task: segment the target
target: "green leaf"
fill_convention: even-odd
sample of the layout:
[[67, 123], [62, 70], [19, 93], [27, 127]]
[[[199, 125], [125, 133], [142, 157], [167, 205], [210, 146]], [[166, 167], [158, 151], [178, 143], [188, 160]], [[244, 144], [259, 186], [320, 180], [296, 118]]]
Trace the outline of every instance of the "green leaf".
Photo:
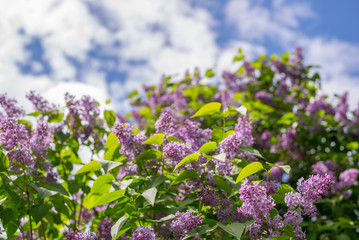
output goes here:
[[220, 154], [212, 156], [213, 158], [214, 159], [224, 162], [226, 158], [226, 153], [220, 153]]
[[133, 97], [134, 96], [138, 95], [138, 92], [139, 91], [135, 90], [131, 92], [128, 97], [129, 99]]
[[142, 145], [145, 144], [150, 144], [161, 145], [165, 137], [165, 135], [161, 133], [158, 133], [152, 136], [142, 143]]
[[266, 162], [268, 165], [272, 167], [269, 172], [275, 167], [277, 167], [281, 169], [288, 174], [290, 173], [291, 169], [290, 165], [277, 165], [267, 162]]
[[359, 147], [359, 143], [357, 142], [351, 142], [347, 144], [346, 147], [347, 149], [352, 150], [357, 150]]
[[116, 120], [116, 115], [113, 111], [105, 110], [104, 113], [104, 117], [106, 121], [109, 128], [111, 129], [113, 126]]
[[203, 154], [206, 153], [210, 152], [214, 152], [216, 149], [217, 143], [215, 142], [209, 142], [204, 144], [203, 144], [199, 150], [198, 151]]
[[54, 190], [55, 191], [63, 195], [69, 196], [69, 195], [66, 189], [60, 184], [55, 182], [50, 182], [52, 183], [48, 183], [48, 186]]
[[236, 180], [236, 183], [238, 183], [249, 176], [258, 172], [264, 169], [261, 163], [259, 162], [253, 162], [251, 163], [242, 169], [238, 176]]
[[293, 192], [294, 194], [295, 190], [292, 187], [286, 184], [281, 184], [278, 189], [278, 194], [284, 196], [285, 196], [286, 193]]
[[118, 220], [111, 228], [111, 233], [112, 239], [117, 239], [118, 236], [117, 236], [119, 232], [127, 220], [128, 218], [129, 217], [125, 215], [118, 219]]
[[215, 113], [220, 112], [221, 104], [217, 102], [212, 102], [210, 103], [209, 103], [200, 108], [191, 118], [204, 116], [209, 115], [211, 115]]
[[199, 153], [195, 153], [191, 154], [187, 156], [180, 161], [175, 168], [175, 170], [183, 165], [196, 161], [198, 161], [198, 159], [200, 155]]
[[56, 194], [57, 194], [59, 193], [51, 190], [49, 190], [43, 187], [38, 187], [34, 184], [33, 183], [29, 183], [29, 185], [35, 189], [38, 193], [38, 195], [40, 199], [44, 199], [44, 198], [52, 196]]
[[112, 103], [111, 102], [111, 99], [107, 99], [105, 103], [108, 104]]
[[210, 78], [214, 76], [215, 75], [212, 69], [208, 69], [205, 74], [206, 77]]
[[269, 239], [272, 240], [283, 240], [291, 238], [288, 236], [277, 236]]
[[53, 114], [49, 117], [48, 122], [61, 122], [64, 116], [64, 113], [53, 112], [55, 113], [51, 113]]
[[265, 159], [258, 150], [257, 150], [250, 146], [241, 146], [239, 149], [242, 151], [249, 153], [259, 158], [264, 159]]
[[271, 195], [274, 200], [276, 204], [280, 204], [285, 203], [284, 200], [284, 196], [283, 196], [279, 194], [271, 194]]
[[236, 111], [243, 115], [246, 115], [247, 111], [247, 108], [243, 105], [239, 106], [241, 107], [235, 109], [235, 111]]
[[157, 194], [157, 190], [154, 186], [153, 188], [148, 189], [143, 192], [142, 195], [152, 206], [154, 206], [156, 194]]
[[209, 224], [204, 224], [192, 229], [189, 231], [188, 232], [183, 239], [185, 239], [196, 236], [199, 235], [197, 236], [204, 234], [209, 233], [213, 231], [218, 227], [217, 225], [211, 226], [207, 225]]
[[101, 169], [102, 167], [99, 162], [100, 161], [90, 161], [90, 162], [86, 164], [74, 174], [72, 175], [78, 175], [84, 173], [97, 171]]
[[35, 206], [30, 209], [29, 212], [30, 214], [34, 219], [37, 224], [49, 211], [52, 207], [51, 205], [47, 204], [43, 204], [41, 205]]
[[174, 219], [176, 216], [174, 214], [170, 214], [158, 220], [154, 220], [148, 219], [152, 222], [159, 223], [159, 222], [163, 222], [165, 221]]
[[7, 171], [7, 170], [9, 166], [9, 160], [8, 156], [1, 151], [0, 152], [0, 172], [2, 172]]
[[181, 173], [181, 174], [177, 176], [175, 180], [170, 184], [173, 185], [174, 185], [185, 181], [191, 179], [195, 179], [199, 177], [199, 172], [195, 170], [191, 169], [190, 170], [186, 170], [182, 172]]
[[90, 203], [87, 208], [89, 209], [89, 210], [93, 208], [104, 204], [109, 203], [118, 199], [124, 195], [125, 191], [126, 190], [116, 190], [118, 191], [109, 192], [104, 194], [93, 202], [92, 204]]
[[111, 132], [110, 132], [107, 137], [107, 139], [105, 145], [105, 151], [109, 150], [111, 148], [115, 147], [120, 146], [117, 136]]
[[122, 165], [124, 163], [120, 162], [111, 161], [103, 160], [99, 160], [100, 165], [101, 165], [105, 172], [108, 172], [113, 169]]
[[178, 142], [184, 144], [186, 144], [184, 142], [180, 140], [173, 136], [168, 136], [170, 137], [167, 137], [168, 142]]
[[138, 160], [142, 161], [145, 160], [152, 160], [158, 158], [156, 159], [160, 159], [162, 154], [161, 153], [161, 152], [155, 149], [150, 149], [145, 152], [142, 153], [134, 159], [137, 161]]
[[221, 223], [217, 223], [217, 225], [223, 229], [225, 231], [230, 234], [234, 236], [238, 239], [241, 239], [241, 237], [245, 228], [245, 225], [242, 223], [234, 222], [236, 223], [231, 223], [230, 225], [226, 226]]
[[27, 114], [27, 116], [32, 116], [36, 117], [40, 115], [42, 112], [43, 111], [37, 111]]

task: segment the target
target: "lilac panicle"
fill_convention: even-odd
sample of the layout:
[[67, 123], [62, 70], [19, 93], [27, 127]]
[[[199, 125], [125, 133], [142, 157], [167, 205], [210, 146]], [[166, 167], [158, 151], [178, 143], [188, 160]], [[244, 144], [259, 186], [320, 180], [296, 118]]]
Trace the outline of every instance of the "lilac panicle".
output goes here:
[[203, 220], [201, 217], [202, 215], [203, 214], [193, 215], [196, 212], [192, 209], [190, 209], [185, 212], [177, 212], [176, 215], [176, 219], [172, 221], [170, 229], [174, 235], [175, 239], [182, 239], [187, 233], [190, 229], [195, 228], [201, 224], [202, 224]]
[[38, 157], [42, 158], [46, 158], [47, 155], [46, 150], [50, 148], [50, 144], [53, 142], [51, 134], [51, 129], [48, 123], [46, 122], [39, 122], [36, 128], [36, 129], [32, 135], [30, 142], [33, 151]]
[[90, 232], [82, 232], [80, 228], [79, 228], [75, 231], [74, 231], [71, 229], [69, 229], [66, 235], [66, 239], [69, 240], [99, 240], [99, 238], [96, 233]]
[[185, 157], [191, 153], [191, 150], [189, 146], [185, 144], [178, 142], [171, 142], [167, 144], [166, 144], [163, 149], [164, 155], [165, 153], [167, 163], [173, 167], [174, 167]]
[[36, 94], [36, 92], [34, 91], [30, 91], [30, 93], [26, 94], [27, 99], [32, 102], [33, 106], [36, 112], [37, 111], [46, 112], [55, 109], [55, 106], [53, 105], [51, 106], [48, 101], [43, 98], [40, 94]]
[[34, 167], [36, 163], [36, 158], [31, 155], [31, 151], [30, 140], [28, 135], [28, 131], [26, 129], [22, 124], [18, 124], [14, 119], [6, 118], [0, 120], [0, 130], [1, 128], [0, 137], [0, 143], [4, 145], [6, 151], [12, 150], [16, 147], [16, 150], [11, 152], [8, 154], [10, 161], [10, 167], [13, 163], [11, 160], [15, 159], [16, 161], [29, 167]]
[[358, 176], [358, 169], [350, 168], [352, 169], [348, 169], [341, 173], [339, 177], [339, 180], [343, 183], [344, 187], [348, 187], [352, 186], [355, 183]]
[[[17, 106], [16, 107], [17, 101], [13, 98], [9, 98], [5, 92], [4, 94], [0, 94], [0, 104], [3, 108], [5, 110], [6, 116], [6, 117], [11, 118], [18, 118], [24, 114], [24, 110], [21, 108]], [[1, 114], [0, 112], [0, 117], [4, 117]]]
[[240, 198], [243, 203], [239, 211], [246, 216], [252, 217], [257, 224], [262, 224], [265, 220], [265, 219], [269, 218], [269, 212], [275, 205], [274, 200], [271, 196], [267, 194], [267, 187], [263, 186], [256, 182], [249, 183], [248, 179], [245, 179], [242, 184], [240, 190], [239, 189]]
[[98, 228], [97, 226], [99, 236], [105, 240], [110, 240], [112, 239], [111, 232], [111, 228], [114, 224], [114, 222], [112, 220], [108, 219], [104, 219], [98, 224]]
[[135, 240], [156, 240], [157, 238], [154, 232], [152, 227], [146, 227], [140, 226], [136, 229], [138, 230], [133, 231], [132, 238], [130, 239]]
[[146, 136], [140, 135], [132, 134], [133, 129], [131, 125], [128, 123], [118, 123], [113, 126], [112, 131], [117, 137], [121, 146], [120, 153], [128, 157], [130, 161], [131, 161], [143, 151], [144, 149], [142, 145], [141, 146], [142, 142], [146, 140]]

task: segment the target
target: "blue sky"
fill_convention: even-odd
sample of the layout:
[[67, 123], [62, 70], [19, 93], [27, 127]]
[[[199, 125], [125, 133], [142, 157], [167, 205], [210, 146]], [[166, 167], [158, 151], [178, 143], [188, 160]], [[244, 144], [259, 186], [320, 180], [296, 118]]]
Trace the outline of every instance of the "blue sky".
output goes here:
[[0, 1], [0, 76], [1, 92], [6, 92], [17, 99], [29, 109], [29, 105], [24, 98], [26, 92], [34, 89], [50, 100], [59, 103], [63, 103], [63, 94], [67, 91], [77, 95], [89, 94], [102, 103], [109, 98], [113, 99], [112, 106], [119, 111], [128, 111], [129, 105], [125, 98], [128, 92], [139, 88], [144, 84], [155, 84], [163, 73], [181, 77], [186, 69], [192, 70], [197, 66], [204, 70], [213, 67], [217, 72], [238, 67], [230, 63], [239, 46], [251, 58], [264, 54], [281, 54], [292, 50], [295, 45], [301, 45], [304, 49], [306, 63], [320, 65], [325, 93], [350, 91], [350, 102], [354, 108], [359, 98], [359, 33], [357, 25], [359, 21], [359, 2], [355, 0], [340, 1], [326, 0], [309, 1], [305, 0], [203, 0], [199, 1], [191, 0], [102, 0], [36, 0], [30, 1], [20, 0]]

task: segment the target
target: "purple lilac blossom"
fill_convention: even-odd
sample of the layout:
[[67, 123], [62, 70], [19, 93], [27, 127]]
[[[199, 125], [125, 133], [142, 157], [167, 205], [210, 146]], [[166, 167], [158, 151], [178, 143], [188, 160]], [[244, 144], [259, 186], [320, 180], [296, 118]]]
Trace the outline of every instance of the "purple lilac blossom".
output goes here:
[[311, 116], [315, 116], [314, 115], [322, 110], [323, 110], [328, 114], [334, 115], [335, 113], [334, 109], [327, 103], [323, 97], [320, 98], [312, 103], [308, 104], [305, 109], [305, 110], [309, 112]]
[[103, 219], [98, 225], [98, 228], [97, 226], [99, 236], [105, 240], [110, 240], [112, 239], [111, 232], [111, 228], [114, 224], [115, 223], [111, 220], [106, 218], [107, 219]]
[[155, 125], [156, 131], [157, 133], [162, 132], [167, 132], [170, 126], [174, 121], [174, 120], [171, 113], [170, 109], [164, 109], [160, 115], [160, 116], [156, 122]]
[[220, 142], [220, 153], [225, 153], [226, 157], [225, 161], [216, 161], [216, 172], [217, 172], [223, 175], [227, 175], [231, 174], [233, 170], [233, 166], [231, 162], [232, 159], [237, 156], [242, 157], [249, 157], [247, 153], [241, 151], [238, 147], [245, 146], [252, 146], [254, 143], [254, 138], [252, 134], [252, 124], [248, 117], [249, 116], [240, 116], [237, 123], [235, 126], [234, 134], [229, 136]]
[[146, 140], [146, 136], [140, 135], [132, 134], [133, 128], [129, 123], [118, 123], [113, 126], [112, 131], [117, 137], [121, 146], [120, 153], [128, 157], [130, 162], [131, 161], [143, 151], [144, 149], [142, 145], [141, 146], [142, 142]]
[[249, 183], [248, 179], [245, 179], [242, 184], [240, 190], [239, 189], [240, 198], [243, 203], [240, 209], [240, 211], [243, 215], [252, 217], [256, 224], [262, 224], [265, 220], [269, 218], [269, 211], [275, 206], [274, 199], [270, 196], [267, 195], [267, 190], [265, 186], [261, 186], [258, 182]]
[[38, 157], [42, 158], [46, 158], [47, 154], [46, 150], [50, 148], [50, 146], [53, 141], [51, 134], [51, 129], [48, 123], [46, 122], [39, 122], [33, 134], [32, 135], [30, 142], [31, 147], [33, 151]]
[[279, 138], [280, 144], [283, 149], [289, 149], [291, 148], [294, 141], [296, 137], [296, 133], [297, 134], [295, 129], [288, 129], [286, 133], [282, 134]]
[[[17, 102], [14, 98], [9, 98], [5, 92], [4, 94], [0, 94], [0, 104], [3, 108], [5, 110], [6, 116], [6, 117], [11, 118], [18, 118], [24, 114], [24, 110], [21, 108], [16, 106]], [[3, 118], [2, 114], [0, 112], [0, 118]]]
[[203, 220], [201, 217], [202, 215], [203, 214], [193, 215], [196, 212], [192, 209], [190, 209], [185, 212], [177, 212], [176, 215], [176, 219], [172, 221], [170, 229], [174, 235], [175, 239], [182, 239], [187, 233], [190, 229], [195, 228], [201, 224], [202, 224]]
[[79, 227], [76, 231], [74, 231], [71, 229], [69, 229], [66, 235], [66, 239], [69, 240], [97, 240], [100, 238], [95, 234], [97, 233], [87, 232], [83, 233]]
[[35, 110], [36, 111], [40, 111], [44, 113], [45, 112], [55, 109], [56, 106], [52, 105], [51, 107], [49, 103], [49, 102], [43, 98], [40, 94], [36, 94], [36, 92], [34, 91], [30, 91], [30, 93], [26, 94], [26, 98], [30, 101], [31, 101]]
[[334, 118], [338, 121], [340, 121], [347, 125], [348, 122], [347, 113], [349, 106], [347, 102], [347, 98], [348, 92], [346, 92], [340, 96], [340, 102], [335, 112]]
[[259, 99], [262, 103], [269, 105], [273, 103], [273, 95], [270, 93], [268, 93], [264, 91], [260, 91], [256, 93], [255, 98]]
[[166, 162], [174, 168], [182, 159], [191, 153], [191, 150], [189, 146], [185, 144], [178, 142], [170, 142], [165, 145], [163, 149], [163, 153], [165, 154], [166, 158]]
[[133, 230], [132, 238], [130, 239], [135, 240], [156, 240], [157, 237], [156, 236], [154, 232], [152, 227], [147, 227], [139, 226], [134, 232]]
[[358, 176], [358, 169], [350, 168], [352, 169], [348, 169], [341, 173], [339, 177], [339, 180], [343, 183], [344, 187], [348, 187], [352, 186], [355, 183]]
[[[29, 140], [28, 132], [23, 124], [19, 124], [13, 119], [5, 118], [0, 121], [0, 130], [1, 128], [0, 137], [0, 143], [4, 144], [5, 150], [8, 151], [12, 150], [16, 147], [16, 150], [9, 153], [8, 152], [8, 156], [10, 161], [10, 167], [12, 167], [14, 158], [18, 162], [28, 167], [34, 167], [36, 163], [36, 157], [32, 156], [31, 153], [30, 138]], [[16, 171], [17, 167], [12, 170]]]

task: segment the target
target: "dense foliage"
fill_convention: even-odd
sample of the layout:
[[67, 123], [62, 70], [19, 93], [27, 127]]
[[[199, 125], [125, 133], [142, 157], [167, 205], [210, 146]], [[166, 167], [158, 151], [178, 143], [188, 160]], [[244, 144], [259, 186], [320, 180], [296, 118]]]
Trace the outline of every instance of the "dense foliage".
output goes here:
[[203, 78], [197, 69], [193, 74], [186, 73], [182, 80], [164, 76], [158, 86], [145, 86], [142, 93], [135, 91], [128, 96], [135, 110], [124, 116], [109, 110], [101, 111], [97, 102], [88, 96], [78, 99], [66, 93], [64, 107], [52, 105], [33, 91], [26, 96], [33, 104], [35, 112], [26, 114], [16, 101], [5, 94], [0, 95], [0, 104], [4, 110], [0, 116], [0, 220], [0, 232], [8, 238], [27, 239], [232, 239], [353, 239], [357, 236], [359, 195], [357, 183], [359, 142], [355, 141], [359, 134], [359, 110], [349, 111], [346, 94], [336, 97], [338, 104], [331, 104], [325, 96], [319, 96], [320, 78], [311, 66], [304, 65], [301, 49], [296, 47], [294, 54], [268, 57], [262, 56], [249, 63], [240, 50], [233, 60], [241, 65], [236, 72], [223, 72], [222, 76], [216, 76], [212, 69], [207, 70]]

